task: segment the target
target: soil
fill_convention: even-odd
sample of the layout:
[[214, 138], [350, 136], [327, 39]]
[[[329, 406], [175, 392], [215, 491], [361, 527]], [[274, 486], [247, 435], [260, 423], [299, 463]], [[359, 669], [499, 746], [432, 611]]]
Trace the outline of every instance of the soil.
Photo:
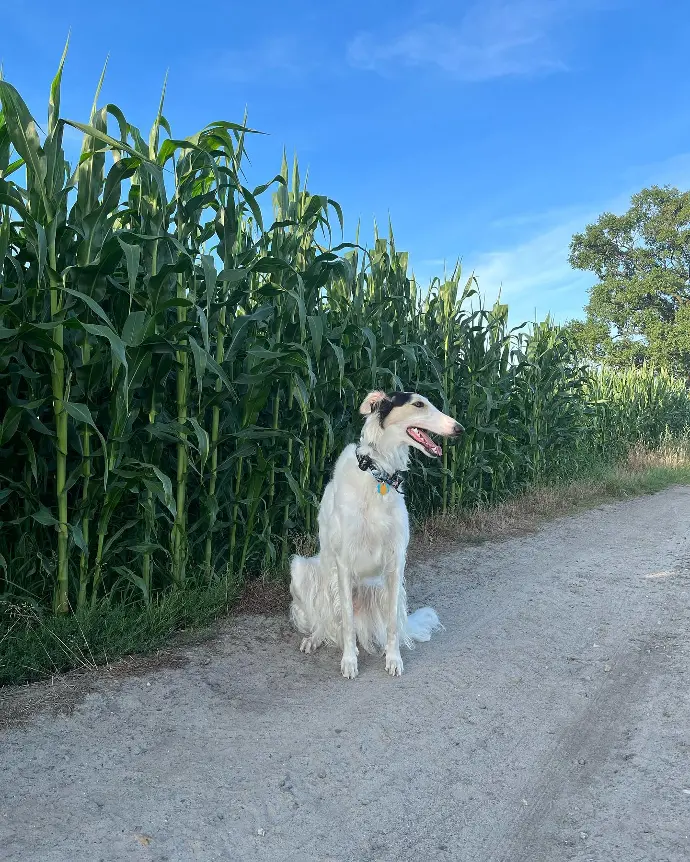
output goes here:
[[360, 655], [360, 676], [354, 681], [342, 680], [335, 649], [303, 656], [285, 615], [234, 617], [221, 625], [214, 639], [86, 675], [71, 674], [48, 683], [6, 691], [0, 703], [0, 858], [6, 862], [77, 862], [231, 860], [298, 862], [566, 862], [679, 862], [690, 858], [690, 487], [682, 486], [651, 496], [608, 505], [545, 525], [535, 535], [418, 555], [408, 571], [411, 606], [433, 605], [447, 629], [405, 656], [405, 674], [396, 680], [384, 672], [384, 658]]

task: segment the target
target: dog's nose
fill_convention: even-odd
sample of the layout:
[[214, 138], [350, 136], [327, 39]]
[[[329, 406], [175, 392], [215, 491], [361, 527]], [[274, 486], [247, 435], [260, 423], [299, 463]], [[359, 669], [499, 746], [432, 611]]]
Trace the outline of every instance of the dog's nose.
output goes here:
[[454, 434], [457, 436], [463, 433], [464, 432], [464, 428], [458, 423], [456, 423], [454, 427]]

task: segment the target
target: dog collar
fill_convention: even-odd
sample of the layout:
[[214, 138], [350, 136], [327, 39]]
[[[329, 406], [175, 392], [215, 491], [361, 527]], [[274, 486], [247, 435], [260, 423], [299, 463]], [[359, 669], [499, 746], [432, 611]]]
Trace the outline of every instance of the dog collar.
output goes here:
[[404, 477], [402, 471], [395, 471], [392, 475], [386, 472], [378, 466], [370, 456], [361, 452], [358, 447], [356, 450], [356, 456], [360, 470], [370, 472], [378, 482], [377, 490], [380, 495], [387, 495], [389, 486], [399, 493], [403, 494], [402, 487]]

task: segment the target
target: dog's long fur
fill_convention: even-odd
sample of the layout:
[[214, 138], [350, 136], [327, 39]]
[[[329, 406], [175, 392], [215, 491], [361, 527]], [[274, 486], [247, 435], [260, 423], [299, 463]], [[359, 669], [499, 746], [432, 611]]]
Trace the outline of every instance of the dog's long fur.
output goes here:
[[425, 397], [410, 393], [396, 393], [389, 397], [381, 392], [371, 392], [360, 406], [360, 412], [366, 416], [359, 447], [348, 445], [340, 455], [331, 480], [325, 489], [319, 512], [320, 553], [313, 558], [293, 557], [291, 567], [291, 618], [296, 628], [305, 635], [300, 647], [303, 652], [311, 652], [324, 642], [338, 645], [343, 650], [341, 670], [346, 679], [357, 676], [357, 642], [368, 653], [386, 652], [386, 670], [394, 677], [404, 671], [399, 645], [411, 648], [415, 641], [428, 641], [433, 631], [441, 627], [436, 611], [427, 607], [408, 614], [404, 578], [404, 569], [409, 536], [409, 522], [404, 497], [389, 486], [380, 494], [380, 484], [370, 472], [360, 469], [356, 452], [369, 456], [377, 468], [391, 475], [407, 469], [410, 446], [431, 455], [440, 453], [440, 447], [430, 452], [427, 445], [410, 436], [407, 429], [422, 429], [444, 436], [455, 436], [463, 430], [454, 419], [441, 413]]

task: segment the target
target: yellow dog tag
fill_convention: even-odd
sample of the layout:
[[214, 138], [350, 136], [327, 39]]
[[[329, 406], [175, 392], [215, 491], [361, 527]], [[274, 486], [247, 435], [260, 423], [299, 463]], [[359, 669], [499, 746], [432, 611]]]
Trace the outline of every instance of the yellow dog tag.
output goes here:
[[386, 495], [388, 492], [388, 485], [384, 482], [380, 482], [377, 487], [378, 493], [382, 495]]

